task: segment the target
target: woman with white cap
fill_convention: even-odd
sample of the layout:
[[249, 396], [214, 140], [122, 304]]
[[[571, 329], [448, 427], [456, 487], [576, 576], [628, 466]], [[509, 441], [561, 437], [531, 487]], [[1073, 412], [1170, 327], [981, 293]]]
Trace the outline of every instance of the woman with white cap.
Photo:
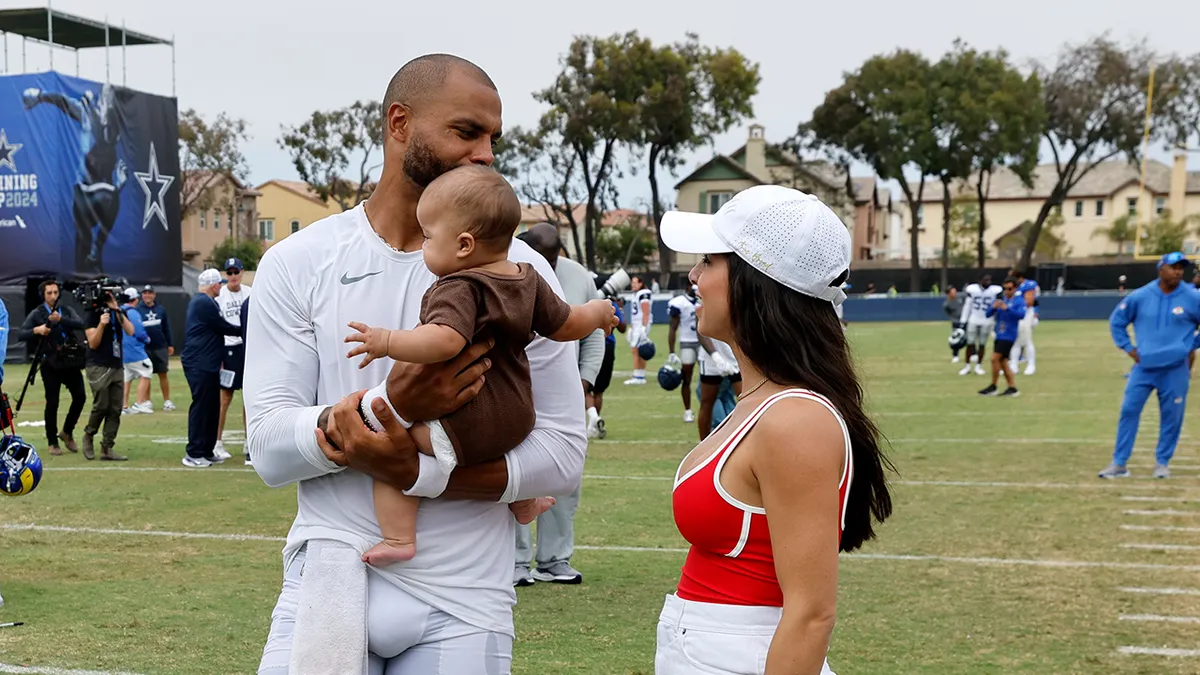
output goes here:
[[678, 530], [691, 545], [676, 592], [668, 596], [658, 626], [656, 674], [731, 673], [810, 674], [831, 673], [826, 660], [836, 612], [838, 555], [874, 537], [873, 522], [885, 520], [892, 512], [878, 430], [863, 408], [862, 392], [835, 309], [846, 297], [841, 285], [848, 276], [851, 245], [849, 233], [835, 214], [815, 197], [781, 186], [757, 186], [737, 194], [714, 215], [671, 212], [662, 221], [663, 242], [674, 251], [705, 256], [690, 274], [700, 293], [699, 331], [732, 346], [745, 386], [732, 415], [684, 458], [674, 481], [673, 508]]

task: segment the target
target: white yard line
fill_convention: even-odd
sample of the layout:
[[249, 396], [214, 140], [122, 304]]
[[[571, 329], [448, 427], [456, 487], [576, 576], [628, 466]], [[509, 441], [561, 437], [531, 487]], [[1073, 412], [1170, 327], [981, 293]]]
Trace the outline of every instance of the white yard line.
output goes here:
[[1137, 594], [1160, 595], [1179, 595], [1200, 596], [1200, 589], [1162, 588], [1130, 587], [1118, 587], [1118, 591]]
[[1120, 548], [1140, 550], [1161, 551], [1200, 551], [1200, 545], [1155, 544], [1123, 543], [1119, 545]]
[[[872, 554], [856, 553], [842, 556], [843, 560], [927, 562], [940, 562], [987, 566], [1025, 566], [1055, 568], [1097, 568], [1200, 572], [1200, 565], [1182, 565], [1101, 561], [1084, 561], [951, 556], [904, 554]], [[208, 533], [75, 527], [40, 525], [31, 523], [19, 524], [0, 524], [0, 530], [41, 531], [47, 532], [125, 536], [153, 536], [173, 538], [208, 539], [238, 541], [284, 542], [286, 538], [249, 534]], [[683, 548], [616, 546], [596, 546], [578, 545], [575, 549], [597, 551], [682, 554], [687, 551]]]
[[1188, 503], [1196, 503], [1200, 500], [1182, 497], [1169, 497], [1147, 496], [1125, 495], [1120, 498], [1125, 501], [1146, 502], [1158, 502], [1175, 503], [1179, 502]]
[[1191, 517], [1200, 516], [1200, 511], [1187, 511], [1171, 509], [1163, 509], [1161, 510], [1129, 510], [1123, 511], [1124, 515], [1153, 516], [1189, 516]]
[[26, 675], [137, 675], [124, 671], [106, 671], [88, 670], [68, 669], [53, 667], [23, 666], [0, 663], [0, 673], [4, 673]]
[[1118, 653], [1126, 655], [1141, 655], [1171, 657], [1200, 657], [1200, 649], [1181, 649], [1150, 647], [1129, 646], [1123, 646], [1118, 648]]
[[1148, 526], [1126, 525], [1121, 525], [1119, 529], [1130, 531], [1155, 532], [1195, 533], [1200, 533], [1200, 527], [1164, 526]]
[[1180, 616], [1169, 616], [1149, 614], [1139, 614], [1135, 615], [1121, 615], [1117, 618], [1122, 621], [1153, 622], [1183, 623], [1194, 624], [1200, 624], [1200, 617]]

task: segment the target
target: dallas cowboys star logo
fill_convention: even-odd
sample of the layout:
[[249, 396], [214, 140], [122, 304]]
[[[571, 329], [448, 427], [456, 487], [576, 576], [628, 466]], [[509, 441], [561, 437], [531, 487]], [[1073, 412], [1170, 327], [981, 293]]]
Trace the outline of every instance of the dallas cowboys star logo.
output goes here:
[[[163, 200], [167, 190], [175, 182], [175, 177], [160, 174], [153, 141], [150, 145], [149, 172], [133, 172], [145, 196], [145, 208], [143, 220], [143, 229], [145, 229], [153, 217], [157, 217], [164, 230], [168, 229]], [[150, 184], [154, 184], [155, 188], [152, 195]]]
[[23, 144], [9, 143], [4, 129], [0, 128], [0, 167], [7, 166], [15, 172], [18, 172], [12, 157], [23, 147]]

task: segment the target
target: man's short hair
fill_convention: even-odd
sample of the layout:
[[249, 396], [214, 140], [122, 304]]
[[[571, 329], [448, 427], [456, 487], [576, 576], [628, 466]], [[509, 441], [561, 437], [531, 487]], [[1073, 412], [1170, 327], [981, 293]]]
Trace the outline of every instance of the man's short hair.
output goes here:
[[436, 53], [418, 57], [408, 62], [397, 71], [390, 81], [383, 97], [382, 115], [385, 132], [388, 111], [393, 104], [398, 102], [411, 109], [416, 109], [427, 99], [429, 95], [442, 87], [451, 72], [460, 71], [492, 89], [497, 90], [496, 86], [483, 69], [470, 61], [450, 54]]
[[426, 194], [440, 190], [452, 190], [448, 197], [458, 213], [466, 215], [466, 225], [464, 232], [469, 233], [486, 246], [492, 247], [507, 246], [520, 222], [522, 213], [521, 206], [514, 190], [504, 177], [489, 167], [478, 165], [469, 165], [456, 168], [438, 177], [426, 190]]
[[1011, 283], [1015, 286], [1019, 283], [1016, 277], [1012, 275], [1005, 277], [1003, 284], [1007, 284]]
[[39, 284], [38, 291], [38, 296], [44, 300], [45, 292], [46, 288], [51, 285], [58, 286], [61, 292], [61, 286], [56, 279], [48, 279], [43, 281]]

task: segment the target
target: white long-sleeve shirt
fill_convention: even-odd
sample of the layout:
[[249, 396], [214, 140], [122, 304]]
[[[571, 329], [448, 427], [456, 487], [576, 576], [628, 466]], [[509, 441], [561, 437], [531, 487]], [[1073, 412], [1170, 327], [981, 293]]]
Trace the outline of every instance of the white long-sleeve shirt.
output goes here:
[[[366, 550], [381, 538], [373, 506], [371, 477], [330, 463], [319, 450], [314, 433], [321, 410], [353, 392], [372, 387], [385, 380], [393, 362], [385, 357], [359, 370], [359, 358], [346, 359], [349, 320], [384, 327], [410, 329], [418, 324], [421, 299], [436, 277], [426, 269], [421, 252], [396, 252], [375, 235], [361, 206], [310, 225], [268, 250], [259, 265], [255, 279], [254, 308], [249, 314], [244, 395], [249, 420], [247, 446], [259, 475], [273, 488], [298, 481], [298, 509], [283, 552], [289, 561], [305, 541], [315, 538], [334, 539]], [[417, 554], [413, 561], [373, 570], [422, 601], [480, 628], [513, 634], [511, 608], [516, 599], [511, 580], [514, 557], [514, 521], [505, 503], [427, 498], [421, 502], [417, 526]], [[537, 423], [525, 441], [506, 455], [509, 477], [506, 499], [570, 494], [580, 483], [586, 450], [583, 397], [573, 344], [538, 338], [528, 346]], [[562, 290], [549, 264], [522, 241], [512, 241], [510, 260], [530, 263], [561, 297]]]
[[[582, 305], [599, 297], [591, 272], [585, 267], [576, 261], [560, 256], [557, 260], [554, 271], [562, 287], [565, 301], [573, 305]], [[598, 330], [578, 342], [578, 361], [580, 378], [594, 384], [601, 368], [605, 351], [605, 337], [603, 331]]]

